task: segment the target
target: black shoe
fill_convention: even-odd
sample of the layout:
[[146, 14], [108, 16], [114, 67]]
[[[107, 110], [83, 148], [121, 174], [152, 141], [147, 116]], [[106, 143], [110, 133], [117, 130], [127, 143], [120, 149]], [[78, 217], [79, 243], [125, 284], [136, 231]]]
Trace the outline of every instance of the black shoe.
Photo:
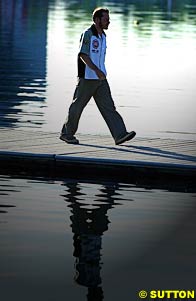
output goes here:
[[61, 134], [60, 139], [65, 142], [69, 144], [79, 144], [79, 140], [77, 139], [76, 138], [76, 137], [71, 135]]
[[121, 144], [134, 138], [136, 134], [136, 132], [132, 131], [128, 133], [127, 133], [122, 137], [116, 140], [115, 143], [117, 145]]

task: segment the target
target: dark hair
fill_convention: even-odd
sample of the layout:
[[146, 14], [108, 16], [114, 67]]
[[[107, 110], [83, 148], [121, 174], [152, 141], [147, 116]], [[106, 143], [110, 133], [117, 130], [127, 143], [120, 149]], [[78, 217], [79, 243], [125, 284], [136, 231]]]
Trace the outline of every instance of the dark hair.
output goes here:
[[102, 19], [101, 18], [103, 15], [103, 13], [108, 13], [109, 15], [109, 10], [106, 8], [99, 7], [97, 8], [93, 11], [93, 20], [94, 22], [96, 18]]

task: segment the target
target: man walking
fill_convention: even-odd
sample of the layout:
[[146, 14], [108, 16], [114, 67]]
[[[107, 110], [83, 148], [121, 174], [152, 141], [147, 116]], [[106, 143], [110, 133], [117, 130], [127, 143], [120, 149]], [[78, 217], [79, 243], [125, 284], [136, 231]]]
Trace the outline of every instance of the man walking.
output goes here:
[[109, 10], [104, 8], [96, 8], [93, 13], [93, 25], [82, 34], [80, 41], [80, 47], [78, 57], [78, 84], [76, 87], [72, 103], [69, 109], [67, 120], [64, 124], [61, 132], [60, 139], [71, 144], [78, 144], [79, 140], [74, 136], [78, 128], [79, 121], [83, 110], [91, 98], [93, 97], [99, 110], [103, 117], [114, 139], [116, 145], [121, 144], [133, 138], [137, 134], [133, 131], [127, 132], [123, 119], [116, 110], [111, 94], [110, 88], [106, 78], [105, 60], [106, 48], [106, 36], [104, 30], [107, 30], [110, 23], [109, 14]]

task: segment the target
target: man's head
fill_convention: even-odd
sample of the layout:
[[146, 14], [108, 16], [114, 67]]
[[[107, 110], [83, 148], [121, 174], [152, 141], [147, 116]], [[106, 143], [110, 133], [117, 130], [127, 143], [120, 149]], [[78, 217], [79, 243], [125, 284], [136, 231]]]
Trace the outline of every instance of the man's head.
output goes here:
[[93, 20], [95, 24], [96, 25], [102, 29], [102, 30], [104, 29], [108, 29], [108, 27], [110, 23], [109, 14], [109, 10], [106, 8], [105, 8], [99, 7], [101, 8], [96, 8], [93, 12]]

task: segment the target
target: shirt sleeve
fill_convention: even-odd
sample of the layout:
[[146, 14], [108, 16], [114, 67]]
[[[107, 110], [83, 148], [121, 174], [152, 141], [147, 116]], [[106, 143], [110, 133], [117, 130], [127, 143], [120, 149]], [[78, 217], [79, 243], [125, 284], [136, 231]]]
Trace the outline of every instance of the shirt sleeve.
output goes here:
[[84, 53], [82, 54], [90, 55], [90, 39], [91, 39], [88, 31], [85, 31], [81, 36], [79, 49], [79, 53]]

